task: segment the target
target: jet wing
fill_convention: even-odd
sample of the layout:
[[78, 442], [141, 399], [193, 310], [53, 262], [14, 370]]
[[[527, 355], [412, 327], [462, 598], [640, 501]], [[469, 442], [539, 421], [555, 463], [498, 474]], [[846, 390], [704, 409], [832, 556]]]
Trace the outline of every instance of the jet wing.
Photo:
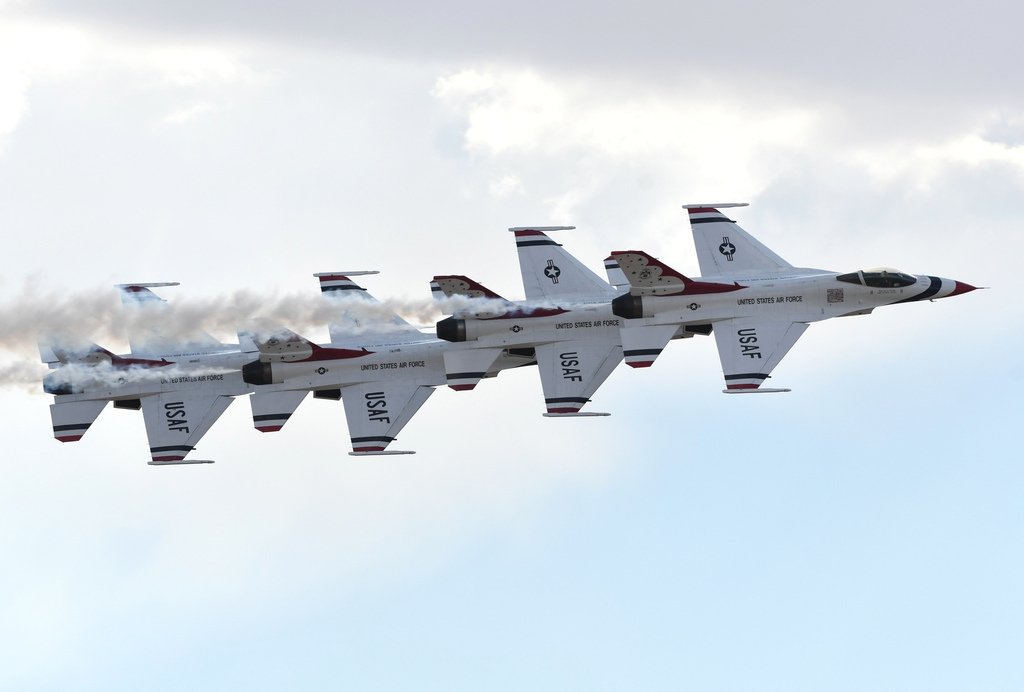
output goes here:
[[579, 413], [582, 408], [623, 358], [622, 346], [610, 340], [578, 340], [552, 343], [536, 347], [536, 358], [540, 372], [547, 410], [546, 416], [568, 416], [609, 415], [598, 413]]
[[434, 391], [434, 387], [397, 382], [371, 382], [342, 387], [341, 393], [353, 449], [352, 456], [413, 453], [386, 449]]
[[185, 458], [231, 403], [233, 397], [197, 391], [191, 392], [177, 391], [142, 397], [141, 404], [152, 456], [151, 465], [183, 463], [203, 463], [196, 461], [185, 461]]
[[785, 389], [758, 389], [809, 326], [803, 322], [773, 321], [761, 319], [737, 318], [714, 323], [714, 332], [727, 387], [726, 392], [745, 392], [756, 391], [767, 392], [790, 391]]

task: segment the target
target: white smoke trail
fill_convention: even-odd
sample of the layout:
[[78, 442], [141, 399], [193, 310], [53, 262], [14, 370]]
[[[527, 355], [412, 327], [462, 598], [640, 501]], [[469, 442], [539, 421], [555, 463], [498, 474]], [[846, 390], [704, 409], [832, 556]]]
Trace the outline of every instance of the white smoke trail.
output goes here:
[[[333, 323], [354, 336], [368, 332], [378, 333], [404, 328], [395, 318], [396, 314], [415, 324], [432, 323], [447, 313], [462, 316], [492, 316], [503, 312], [509, 305], [502, 300], [454, 295], [444, 298], [367, 300], [362, 297], [337, 296], [312, 293], [270, 294], [246, 290], [206, 298], [184, 297], [171, 303], [143, 302], [122, 306], [116, 290], [79, 290], [72, 294], [49, 292], [27, 286], [17, 296], [0, 304], [0, 348], [13, 354], [10, 362], [0, 367], [0, 386], [37, 383], [43, 371], [34, 364], [36, 346], [42, 342], [82, 343], [86, 336], [100, 343], [124, 340], [127, 334], [148, 337], [155, 343], [204, 343], [204, 332], [224, 334], [237, 332], [270, 333], [285, 327], [299, 333]], [[515, 304], [524, 310], [556, 307], [547, 301]]]
[[9, 386], [22, 387], [34, 394], [40, 391], [40, 382], [47, 373], [47, 368], [38, 363], [29, 362], [24, 360], [20, 360], [7, 364], [0, 365], [0, 386]]
[[[435, 321], [445, 314], [497, 314], [507, 305], [501, 300], [455, 296], [439, 299], [389, 299], [378, 302], [356, 298], [328, 297], [321, 294], [266, 294], [242, 290], [230, 294], [204, 298], [185, 298], [170, 304], [141, 304], [122, 307], [111, 292], [80, 292], [72, 295], [44, 294], [26, 291], [12, 300], [0, 304], [0, 348], [19, 352], [34, 348], [41, 335], [58, 334], [87, 335], [97, 341], [122, 340], [127, 333], [158, 332], [163, 339], [185, 341], [193, 339], [198, 332], [233, 333], [240, 331], [262, 331], [284, 327], [299, 332], [337, 322], [351, 325], [354, 331], [384, 331], [395, 328], [392, 321], [396, 314], [414, 323], [423, 324]], [[528, 310], [552, 306], [539, 302], [517, 305]]]
[[91, 364], [73, 363], [58, 367], [45, 375], [46, 381], [53, 384], [67, 385], [76, 391], [106, 388], [113, 389], [138, 385], [168, 383], [173, 384], [176, 379], [186, 379], [191, 381], [212, 376], [223, 375], [237, 371], [229, 368], [204, 366], [194, 367], [174, 364], [161, 367], [147, 367], [141, 366], [115, 367], [108, 363]]

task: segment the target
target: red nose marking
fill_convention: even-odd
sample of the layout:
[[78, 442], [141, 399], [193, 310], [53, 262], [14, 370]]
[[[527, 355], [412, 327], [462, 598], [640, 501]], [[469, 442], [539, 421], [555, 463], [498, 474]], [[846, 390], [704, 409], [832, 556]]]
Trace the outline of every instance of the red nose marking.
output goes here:
[[955, 287], [953, 291], [949, 294], [950, 297], [961, 294], [976, 290], [975, 286], [959, 281], [955, 281]]

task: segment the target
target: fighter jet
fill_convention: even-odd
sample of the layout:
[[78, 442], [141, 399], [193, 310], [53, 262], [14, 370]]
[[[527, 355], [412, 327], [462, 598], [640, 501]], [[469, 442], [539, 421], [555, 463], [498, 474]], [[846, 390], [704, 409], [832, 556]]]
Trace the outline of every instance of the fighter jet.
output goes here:
[[[319, 345], [284, 328], [268, 335], [250, 335], [258, 350], [257, 357], [242, 368], [244, 381], [255, 388], [251, 398], [254, 427], [262, 432], [279, 432], [310, 391], [316, 399], [342, 400], [351, 440], [353, 456], [410, 454], [414, 452], [387, 448], [437, 387], [447, 382], [445, 364], [450, 352], [464, 347], [425, 334], [376, 301], [365, 289], [354, 282], [351, 277], [378, 272], [318, 272], [321, 292], [335, 302], [337, 315], [329, 325], [330, 344]], [[533, 354], [504, 351], [496, 355], [479, 376], [493, 377], [502, 369], [533, 364]]]
[[188, 455], [236, 396], [250, 391], [239, 371], [247, 358], [237, 344], [223, 344], [207, 334], [168, 335], [161, 333], [159, 316], [166, 316], [168, 308], [149, 288], [174, 286], [178, 283], [137, 283], [118, 286], [126, 309], [157, 311], [149, 329], [137, 330], [129, 335], [131, 354], [118, 355], [94, 344], [83, 344], [72, 347], [58, 341], [40, 343], [41, 360], [53, 369], [44, 379], [44, 391], [55, 396], [50, 407], [54, 437], [61, 442], [79, 442], [109, 401], [118, 409], [142, 410], [150, 445], [151, 465], [213, 463], [207, 460], [187, 459]]
[[[553, 231], [571, 230], [574, 226], [509, 228], [515, 237], [526, 301], [511, 302], [464, 275], [438, 275], [430, 283], [435, 296], [465, 296], [490, 299], [485, 308], [460, 311], [436, 324], [438, 337], [469, 347], [446, 354], [449, 387], [460, 390], [472, 389], [493, 360], [506, 350], [532, 349], [536, 355], [548, 417], [609, 415], [581, 410], [624, 357], [634, 368], [651, 364], [649, 343], [657, 341], [693, 334], [675, 326], [649, 325], [643, 320], [624, 329], [623, 321], [612, 313], [611, 300], [624, 290], [603, 280], [547, 235]], [[614, 260], [607, 261], [605, 265], [612, 283], [626, 283]]]
[[726, 393], [785, 392], [785, 388], [764, 388], [762, 384], [812, 322], [842, 316], [870, 314], [876, 307], [956, 296], [976, 289], [964, 282], [927, 275], [912, 275], [889, 267], [842, 272], [794, 267], [729, 219], [720, 209], [748, 206], [744, 203], [684, 205], [689, 215], [702, 277], [690, 279], [642, 251], [616, 251], [608, 258], [619, 266], [630, 284], [629, 292], [612, 300], [613, 313], [628, 322], [636, 320], [667, 329], [680, 328], [709, 332], [713, 329], [725, 379]]

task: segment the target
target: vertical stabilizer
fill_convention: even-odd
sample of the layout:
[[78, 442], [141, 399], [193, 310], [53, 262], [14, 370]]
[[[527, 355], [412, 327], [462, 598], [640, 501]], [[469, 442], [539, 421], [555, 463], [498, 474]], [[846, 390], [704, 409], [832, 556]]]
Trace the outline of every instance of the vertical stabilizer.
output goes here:
[[688, 212], [700, 269], [703, 276], [729, 275], [789, 269], [793, 266], [747, 232], [732, 219], [722, 213], [719, 209], [748, 206], [746, 203], [683, 205]]
[[337, 308], [328, 326], [332, 344], [357, 342], [362, 343], [395, 342], [400, 343], [423, 340], [425, 336], [390, 308], [382, 304], [364, 288], [351, 279], [355, 276], [378, 274], [378, 271], [351, 271], [347, 272], [324, 272], [313, 274], [318, 279], [322, 294], [332, 301], [332, 305]]
[[551, 231], [568, 230], [575, 228], [571, 226], [549, 227], [515, 227], [508, 229], [514, 233], [526, 299], [533, 301], [546, 300], [556, 302], [576, 300], [594, 302], [614, 297], [616, 290], [546, 234]]

